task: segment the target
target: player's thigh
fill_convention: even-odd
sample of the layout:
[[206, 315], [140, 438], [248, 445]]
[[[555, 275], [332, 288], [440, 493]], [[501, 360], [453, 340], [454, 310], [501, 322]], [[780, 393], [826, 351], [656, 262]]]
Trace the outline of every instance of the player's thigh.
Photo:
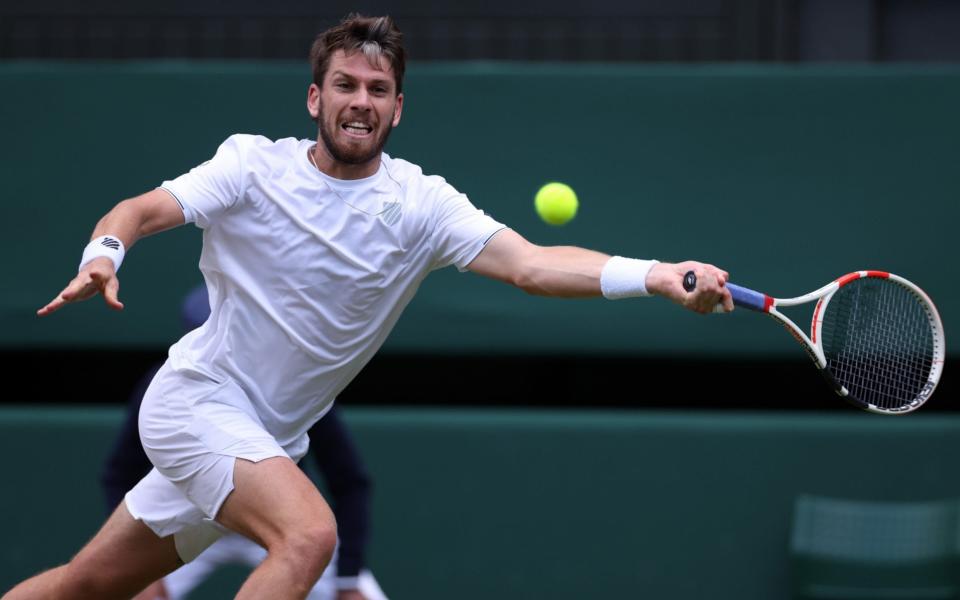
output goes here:
[[291, 536], [306, 535], [319, 537], [333, 545], [336, 543], [336, 527], [333, 513], [314, 484], [292, 460], [282, 457], [276, 457], [254, 462], [236, 458], [234, 468], [234, 488], [223, 504], [216, 518], [223, 525], [252, 539], [269, 549], [277, 542], [283, 542]]
[[130, 597], [148, 584], [174, 570], [181, 564], [175, 545], [173, 536], [159, 537], [147, 525], [131, 516], [124, 503], [121, 503], [97, 534], [73, 559], [67, 569], [67, 579], [108, 582], [111, 589], [125, 591]]

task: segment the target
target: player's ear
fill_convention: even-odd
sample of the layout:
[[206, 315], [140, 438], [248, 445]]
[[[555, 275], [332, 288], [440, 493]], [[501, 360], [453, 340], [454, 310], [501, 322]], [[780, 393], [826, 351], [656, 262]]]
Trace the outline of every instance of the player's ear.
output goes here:
[[307, 101], [307, 110], [313, 119], [318, 119], [320, 112], [320, 88], [312, 82], [308, 88]]
[[395, 127], [399, 124], [401, 117], [403, 101], [404, 96], [401, 92], [400, 94], [398, 94], [394, 110], [392, 125]]

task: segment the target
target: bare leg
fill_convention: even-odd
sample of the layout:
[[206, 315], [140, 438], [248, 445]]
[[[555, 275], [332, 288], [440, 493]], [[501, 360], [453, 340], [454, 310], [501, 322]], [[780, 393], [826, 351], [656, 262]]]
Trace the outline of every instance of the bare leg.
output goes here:
[[67, 564], [43, 573], [20, 584], [3, 596], [1, 600], [105, 600], [130, 598], [153, 581], [174, 570], [181, 564], [175, 548], [173, 537], [160, 538], [142, 522], [134, 519], [122, 503], [91, 541]]
[[331, 510], [315, 486], [291, 460], [286, 458], [270, 458], [257, 463], [237, 459], [234, 468], [234, 489], [223, 505], [217, 518], [222, 524], [260, 543], [268, 552], [267, 558], [255, 569], [236, 596], [238, 600], [246, 599], [301, 600], [305, 598], [331, 559], [336, 543], [336, 524]]

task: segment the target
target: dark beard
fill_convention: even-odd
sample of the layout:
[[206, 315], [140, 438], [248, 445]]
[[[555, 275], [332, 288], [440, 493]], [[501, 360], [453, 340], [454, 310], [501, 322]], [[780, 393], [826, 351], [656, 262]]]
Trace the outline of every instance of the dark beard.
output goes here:
[[319, 124], [320, 137], [329, 155], [339, 162], [352, 165], [366, 164], [380, 155], [386, 143], [393, 128], [392, 123], [388, 123], [379, 140], [377, 140], [370, 151], [362, 154], [362, 150], [352, 151], [346, 150], [336, 147], [332, 136], [326, 125], [324, 112], [322, 103], [320, 107]]

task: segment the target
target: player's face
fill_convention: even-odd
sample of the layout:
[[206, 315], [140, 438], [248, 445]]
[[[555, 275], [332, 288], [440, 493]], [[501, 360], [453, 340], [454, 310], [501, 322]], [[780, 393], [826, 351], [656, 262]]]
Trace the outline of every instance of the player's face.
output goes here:
[[308, 111], [318, 120], [321, 148], [317, 155], [319, 166], [332, 168], [334, 176], [345, 168], [355, 176], [365, 176], [375, 171], [379, 164], [379, 157], [391, 130], [400, 122], [403, 96], [397, 92], [392, 68], [386, 58], [381, 59], [383, 70], [372, 66], [362, 51], [346, 55], [341, 49], [332, 56], [321, 88], [311, 84], [308, 96]]

